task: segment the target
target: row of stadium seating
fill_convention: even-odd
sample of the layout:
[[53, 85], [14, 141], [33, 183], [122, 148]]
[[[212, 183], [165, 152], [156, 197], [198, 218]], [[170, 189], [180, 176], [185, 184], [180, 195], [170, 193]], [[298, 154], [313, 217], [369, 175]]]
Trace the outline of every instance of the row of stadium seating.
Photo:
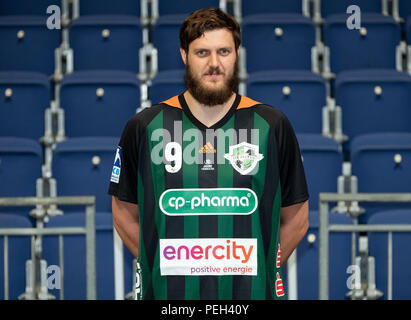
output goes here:
[[[314, 71], [319, 68], [318, 56], [324, 45], [329, 51], [329, 59], [323, 63], [329, 63], [330, 71], [336, 73], [346, 70], [376, 68], [400, 69], [404, 63], [402, 55], [406, 55], [406, 41], [411, 47], [411, 21], [408, 22], [406, 36], [402, 38], [400, 25], [391, 17], [374, 13], [362, 14], [360, 30], [349, 30], [346, 25], [347, 14], [334, 15], [326, 19], [323, 31], [323, 37], [318, 39], [313, 21], [305, 16], [293, 14], [270, 14], [249, 16], [243, 19], [242, 28], [244, 53], [246, 57], [244, 69], [249, 73], [265, 70], [294, 69]], [[84, 16], [72, 21], [67, 31], [70, 40], [67, 44], [73, 52], [73, 71], [101, 69], [122, 70], [137, 73], [143, 78], [149, 70], [152, 76], [158, 72], [183, 68], [179, 50], [179, 28], [186, 15], [177, 15], [160, 17], [150, 32], [149, 43], [143, 44], [143, 28], [138, 18], [129, 16], [101, 15], [99, 16]], [[46, 28], [46, 16], [6, 16], [0, 18], [0, 70], [34, 71], [52, 75], [56, 67], [54, 60], [55, 49], [62, 44], [62, 33], [58, 30], [50, 30]], [[157, 61], [156, 65], [148, 65], [143, 52], [150, 53], [150, 60]]]
[[[59, 92], [60, 105], [65, 114], [65, 136], [70, 137], [93, 136], [118, 136], [125, 124], [140, 107], [141, 94], [140, 81], [131, 73], [123, 71], [97, 71], [77, 71], [64, 77]], [[342, 130], [351, 140], [359, 135], [371, 133], [395, 131], [411, 132], [411, 75], [393, 70], [359, 70], [340, 73], [335, 79], [336, 104], [341, 107], [343, 116]], [[319, 75], [303, 71], [271, 71], [251, 74], [247, 82], [247, 89], [249, 96], [267, 104], [279, 107], [288, 117], [297, 133], [322, 133], [324, 125], [323, 115], [323, 107], [327, 105], [326, 86], [324, 81]], [[23, 137], [37, 140], [45, 134], [45, 110], [49, 104], [49, 83], [48, 78], [38, 73], [16, 72], [0, 72], [0, 93], [3, 97], [0, 101], [0, 136], [8, 136]], [[184, 70], [163, 73], [154, 79], [149, 89], [150, 100], [155, 104], [184, 91]]]
[[[279, 0], [272, 2], [261, 0], [198, 0], [194, 2], [189, 2], [182, 0], [176, 0], [172, 2], [165, 0], [136, 1], [134, 0], [118, 0], [115, 2], [108, 0], [72, 0], [79, 15], [114, 14], [124, 14], [142, 17], [158, 16], [183, 13], [189, 13], [199, 8], [216, 7], [220, 6], [226, 8], [231, 1], [235, 11], [239, 17], [256, 14], [265, 13], [304, 13], [309, 7], [311, 1], [299, 0]], [[314, 0], [314, 10], [318, 11], [318, 15], [325, 17], [332, 14], [344, 12], [351, 5], [356, 5], [360, 7], [362, 12], [374, 12], [381, 13], [388, 11], [389, 1], [381, 0], [341, 0], [337, 1], [331, 0]], [[11, 2], [4, 2], [0, 4], [0, 15], [24, 15], [28, 14], [37, 15], [41, 15], [45, 14], [47, 7], [56, 4], [56, 0], [38, 0], [35, 2], [24, 0], [16, 0]], [[404, 18], [411, 14], [411, 5], [408, 0], [399, 0], [395, 5], [393, 9], [393, 13], [398, 16]], [[146, 10], [150, 7], [151, 10]]]
[[[281, 0], [272, 2], [261, 0], [254, 1], [250, 0], [242, 0], [237, 3], [243, 16], [264, 13], [304, 13], [305, 7], [309, 1], [293, 0]], [[368, 12], [383, 13], [389, 1], [379, 0], [340, 0], [336, 1], [330, 0], [322, 0], [318, 1], [314, 0], [314, 13], [322, 17], [327, 17], [333, 14], [346, 12], [348, 7], [352, 5], [360, 6], [361, 12]], [[411, 14], [411, 6], [408, 0], [400, 0], [393, 9], [396, 15], [404, 18]]]

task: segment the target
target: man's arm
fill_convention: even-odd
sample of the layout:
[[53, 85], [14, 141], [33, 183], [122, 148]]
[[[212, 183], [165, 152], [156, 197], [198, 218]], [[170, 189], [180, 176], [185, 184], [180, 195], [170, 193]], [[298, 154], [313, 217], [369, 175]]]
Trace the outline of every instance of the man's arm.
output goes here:
[[307, 232], [309, 225], [308, 218], [309, 206], [307, 201], [299, 203], [289, 206], [281, 208], [280, 225], [281, 256], [281, 267], [285, 264], [288, 258]]
[[139, 236], [140, 227], [139, 224], [139, 220], [138, 205], [132, 203], [119, 200], [117, 197], [113, 196], [112, 198], [112, 202], [113, 224], [123, 242], [134, 256], [138, 258]]

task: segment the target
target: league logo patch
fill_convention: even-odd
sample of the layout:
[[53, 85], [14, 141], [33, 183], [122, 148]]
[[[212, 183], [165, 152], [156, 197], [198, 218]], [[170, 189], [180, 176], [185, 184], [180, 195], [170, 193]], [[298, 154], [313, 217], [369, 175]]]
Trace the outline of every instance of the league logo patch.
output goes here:
[[243, 175], [246, 175], [253, 171], [259, 161], [265, 157], [261, 154], [259, 154], [259, 146], [251, 144], [246, 142], [242, 142], [242, 143], [235, 145], [229, 147], [229, 154], [225, 154], [223, 157], [230, 161], [231, 164], [236, 171]]
[[113, 167], [110, 181], [114, 183], [119, 183], [120, 172], [121, 168], [121, 154], [122, 150], [121, 147], [117, 147], [116, 154]]

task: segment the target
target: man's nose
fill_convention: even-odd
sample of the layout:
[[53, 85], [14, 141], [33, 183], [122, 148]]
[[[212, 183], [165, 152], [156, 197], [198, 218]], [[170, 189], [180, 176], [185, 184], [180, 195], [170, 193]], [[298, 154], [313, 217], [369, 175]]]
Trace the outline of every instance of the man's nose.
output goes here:
[[209, 60], [209, 66], [214, 67], [220, 66], [219, 65], [219, 58], [217, 52], [211, 52]]

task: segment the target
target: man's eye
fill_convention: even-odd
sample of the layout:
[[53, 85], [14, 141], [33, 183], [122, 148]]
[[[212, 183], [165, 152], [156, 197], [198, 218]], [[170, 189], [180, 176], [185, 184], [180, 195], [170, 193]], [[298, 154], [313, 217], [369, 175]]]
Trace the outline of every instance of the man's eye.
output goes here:
[[225, 55], [229, 54], [231, 52], [227, 49], [220, 49], [220, 54]]
[[197, 51], [197, 54], [200, 56], [204, 56], [208, 53], [207, 52], [206, 50], [201, 50]]

